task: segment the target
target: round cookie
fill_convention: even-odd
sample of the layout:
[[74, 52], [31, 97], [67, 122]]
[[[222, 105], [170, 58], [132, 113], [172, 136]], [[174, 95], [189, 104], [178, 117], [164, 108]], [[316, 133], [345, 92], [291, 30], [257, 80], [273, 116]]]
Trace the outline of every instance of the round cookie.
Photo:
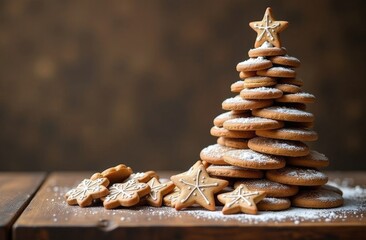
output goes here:
[[210, 132], [212, 136], [218, 137], [237, 138], [251, 138], [256, 136], [254, 131], [235, 131], [227, 130], [227, 129], [214, 126], [214, 127], [211, 128]]
[[232, 138], [228, 138], [220, 137], [217, 139], [217, 143], [224, 146], [240, 149], [247, 149], [248, 147], [248, 139]]
[[210, 176], [218, 177], [231, 178], [251, 178], [249, 179], [258, 178], [262, 178], [264, 174], [263, 173], [262, 171], [250, 169], [243, 168], [235, 166], [225, 165], [211, 165], [206, 169]]
[[282, 65], [290, 67], [295, 68], [299, 67], [301, 64], [300, 60], [294, 57], [288, 56], [289, 55], [285, 55], [283, 56], [277, 56], [269, 58], [269, 60], [273, 63], [278, 65]]
[[300, 92], [298, 93], [285, 94], [281, 97], [276, 99], [277, 102], [294, 103], [303, 103], [305, 104], [310, 103], [314, 103], [315, 101], [315, 96], [312, 94], [307, 93], [303, 92]]
[[288, 103], [280, 102], [276, 102], [276, 106], [281, 107], [283, 107], [292, 109], [296, 109], [305, 111], [307, 107], [306, 104], [302, 103]]
[[275, 87], [280, 90], [284, 93], [296, 93], [301, 92], [301, 88], [298, 86], [291, 84], [276, 84]]
[[286, 162], [284, 158], [282, 157], [269, 155], [256, 152], [249, 149], [237, 149], [223, 154], [223, 158], [226, 163], [236, 166], [245, 168], [254, 169], [261, 169], [265, 170], [270, 169], [277, 169], [285, 167]]
[[269, 138], [286, 140], [301, 141], [315, 141], [319, 138], [316, 132], [312, 130], [304, 128], [280, 128], [282, 129], [262, 130], [257, 130], [256, 133], [257, 136]]
[[235, 189], [238, 185], [242, 184], [246, 185], [249, 190], [252, 190], [265, 191], [267, 197], [277, 197], [275, 198], [288, 197], [293, 196], [298, 193], [299, 189], [299, 187], [298, 186], [282, 184], [281, 183], [273, 182], [267, 179], [243, 179], [245, 180], [240, 180], [234, 183], [234, 187]]
[[247, 110], [261, 108], [270, 106], [273, 104], [273, 100], [247, 100], [243, 99], [239, 96], [234, 96], [236, 97], [229, 98], [223, 101], [222, 105], [222, 109], [225, 110]]
[[273, 86], [276, 85], [277, 81], [273, 78], [260, 76], [252, 76], [254, 77], [249, 77], [244, 80], [244, 85], [243, 83], [244, 88], [248, 88], [248, 89], [252, 88], [267, 87]]
[[338, 188], [334, 186], [326, 184], [327, 185], [324, 185], [318, 188], [325, 190], [332, 191], [339, 194], [339, 195], [343, 196], [343, 194], [342, 190], [341, 190]]
[[301, 157], [291, 157], [287, 158], [287, 164], [294, 166], [302, 167], [317, 168], [323, 168], [328, 166], [329, 164], [329, 160], [325, 155], [313, 150], [311, 150], [309, 154], [305, 156]]
[[247, 71], [245, 72], [240, 72], [239, 74], [239, 78], [242, 79], [247, 79], [245, 78], [256, 76], [256, 71]]
[[293, 78], [296, 76], [296, 72], [293, 70], [289, 68], [279, 67], [273, 67], [271, 68], [257, 71], [257, 75], [262, 76], [274, 77], [279, 78]]
[[287, 198], [278, 198], [266, 197], [260, 201], [257, 205], [258, 210], [265, 211], [276, 211], [285, 210], [291, 207], [291, 201]]
[[335, 192], [327, 190], [321, 189], [314, 189], [312, 190], [301, 190], [298, 194], [293, 197], [291, 201], [293, 206], [305, 208], [333, 208], [338, 207], [343, 205], [344, 201], [341, 195]]
[[313, 122], [314, 120], [314, 115], [311, 113], [297, 109], [293, 108], [282, 107], [276, 106], [271, 106], [273, 107], [269, 107], [261, 109], [253, 109], [252, 114], [255, 116], [279, 120], [297, 122]]
[[290, 84], [295, 85], [300, 87], [304, 85], [302, 84], [304, 84], [302, 80], [294, 78], [281, 78], [283, 79], [278, 79], [278, 83], [281, 84]]
[[215, 126], [220, 127], [222, 127], [224, 122], [230, 119], [233, 119], [243, 117], [247, 117], [251, 116], [251, 112], [250, 111], [246, 111], [236, 112], [231, 111], [220, 114], [216, 117], [213, 122]]
[[253, 130], [270, 129], [276, 129], [280, 128], [284, 126], [284, 123], [280, 121], [265, 118], [257, 117], [246, 117], [244, 118], [236, 118], [228, 120], [224, 122], [223, 127], [228, 130], [237, 131], [249, 131]]
[[251, 58], [247, 60], [241, 62], [237, 64], [236, 69], [236, 70], [240, 72], [251, 71], [256, 71], [269, 68], [272, 67], [272, 62], [262, 57], [259, 57], [255, 58]]
[[301, 168], [293, 167], [285, 167], [285, 168], [273, 170], [266, 171], [266, 178], [272, 181], [290, 185], [305, 186], [317, 186], [324, 185], [328, 181], [328, 177], [325, 174], [314, 169]]
[[236, 82], [231, 85], [231, 92], [236, 93], [240, 93], [244, 88], [244, 84], [243, 80], [240, 80]]
[[212, 164], [227, 164], [223, 159], [223, 154], [234, 149], [229, 147], [218, 145], [220, 144], [213, 144], [215, 145], [211, 145], [203, 149], [200, 153], [200, 159]]
[[257, 137], [249, 140], [248, 145], [249, 148], [255, 151], [263, 153], [282, 156], [295, 157], [304, 156], [308, 154], [309, 154], [309, 149], [307, 145], [303, 143], [298, 141], [294, 141], [280, 140], [261, 137]]
[[267, 41], [263, 43], [262, 46], [252, 49], [249, 50], [248, 54], [250, 58], [258, 57], [273, 56], [284, 55], [287, 53], [286, 49], [282, 48], [275, 47], [270, 43], [268, 43]]
[[270, 99], [274, 99], [282, 97], [283, 93], [282, 91], [276, 88], [261, 87], [259, 88], [253, 88], [249, 89], [247, 88], [243, 89], [240, 93], [240, 96], [245, 99], [252, 100], [256, 100]]

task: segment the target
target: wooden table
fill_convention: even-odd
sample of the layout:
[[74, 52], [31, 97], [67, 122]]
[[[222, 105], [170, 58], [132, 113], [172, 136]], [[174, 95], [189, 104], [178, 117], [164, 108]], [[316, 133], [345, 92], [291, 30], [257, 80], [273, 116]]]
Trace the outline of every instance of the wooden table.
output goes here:
[[[265, 238], [276, 239], [359, 239], [366, 236], [366, 199], [360, 200], [359, 206], [342, 211], [332, 210], [321, 210], [323, 214], [316, 216], [314, 212], [319, 210], [290, 210], [285, 213], [261, 212], [259, 216], [244, 215], [224, 216], [219, 211], [211, 212], [200, 209], [182, 211], [178, 212], [170, 208], [137, 207], [130, 209], [105, 210], [101, 205], [87, 208], [80, 208], [76, 206], [68, 206], [64, 200], [64, 195], [67, 190], [76, 185], [85, 177], [89, 177], [91, 173], [79, 172], [57, 172], [49, 175], [47, 179], [24, 211], [13, 225], [13, 239], [100, 239], [104, 238], [113, 239], [217, 239], [221, 238], [232, 239], [261, 239]], [[366, 187], [366, 172], [327, 172], [331, 180], [341, 182], [346, 179], [353, 184], [360, 184]], [[167, 175], [161, 172], [160, 176]]]

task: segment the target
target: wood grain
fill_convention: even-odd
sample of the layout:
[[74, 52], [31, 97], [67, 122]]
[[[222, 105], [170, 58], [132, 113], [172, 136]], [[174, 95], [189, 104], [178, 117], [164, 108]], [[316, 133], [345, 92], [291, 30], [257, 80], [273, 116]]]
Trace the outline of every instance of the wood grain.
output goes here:
[[29, 202], [34, 194], [41, 184], [45, 177], [45, 173], [20, 173], [4, 172], [0, 172], [0, 240], [10, 239], [11, 235], [11, 227], [17, 218]]
[[[355, 239], [363, 237], [366, 232], [366, 220], [363, 216], [366, 212], [361, 209], [357, 216], [352, 214], [343, 218], [333, 219], [329, 221], [321, 217], [316, 221], [305, 220], [298, 224], [294, 223], [293, 219], [284, 219], [280, 221], [269, 220], [265, 222], [246, 222], [245, 219], [249, 216], [243, 215], [232, 217], [223, 216], [218, 213], [211, 216], [209, 212], [201, 211], [201, 215], [194, 214], [195, 210], [182, 211], [178, 212], [170, 208], [137, 207], [129, 209], [106, 210], [101, 206], [82, 208], [75, 206], [68, 206], [64, 200], [64, 193], [73, 186], [77, 185], [83, 178], [89, 177], [90, 173], [80, 172], [66, 173], [58, 172], [51, 175], [19, 218], [13, 227], [14, 239], [73, 239], [79, 237], [86, 239], [98, 239], [102, 238], [115, 239], [216, 239], [224, 238], [231, 239], [256, 239], [260, 238], [283, 239], [323, 239]], [[336, 178], [340, 180], [356, 176], [354, 184], [366, 184], [366, 173], [342, 173], [337, 175], [330, 173], [331, 178]]]

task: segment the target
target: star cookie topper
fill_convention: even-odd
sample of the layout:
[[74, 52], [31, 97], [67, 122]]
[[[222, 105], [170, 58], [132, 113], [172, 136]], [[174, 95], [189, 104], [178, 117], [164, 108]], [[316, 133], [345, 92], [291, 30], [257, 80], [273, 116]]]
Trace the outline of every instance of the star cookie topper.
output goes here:
[[264, 191], [250, 191], [244, 184], [240, 184], [234, 191], [227, 193], [222, 193], [217, 196], [219, 201], [225, 205], [222, 210], [223, 214], [231, 214], [241, 212], [251, 214], [257, 214], [257, 209], [256, 204], [263, 199], [266, 195]]
[[250, 22], [249, 24], [252, 29], [258, 33], [257, 37], [254, 45], [256, 48], [261, 46], [266, 41], [272, 44], [276, 47], [280, 48], [281, 46], [280, 38], [279, 37], [279, 33], [286, 29], [288, 25], [288, 21], [277, 21], [273, 18], [272, 11], [270, 7], [268, 7], [265, 12], [263, 19], [260, 21]]

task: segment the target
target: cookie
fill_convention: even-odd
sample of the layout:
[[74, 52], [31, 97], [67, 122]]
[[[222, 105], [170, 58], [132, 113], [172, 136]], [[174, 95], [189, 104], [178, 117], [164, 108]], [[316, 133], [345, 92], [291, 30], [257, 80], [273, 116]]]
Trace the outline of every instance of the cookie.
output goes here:
[[273, 67], [271, 68], [257, 71], [257, 75], [262, 76], [274, 77], [279, 78], [293, 78], [296, 76], [296, 72], [293, 70], [289, 68], [281, 67]]
[[244, 87], [244, 82], [242, 80], [238, 80], [240, 81], [234, 82], [231, 86], [231, 92], [238, 93], [240, 93], [241, 89], [242, 91]]
[[229, 98], [223, 101], [222, 105], [222, 109], [225, 110], [249, 110], [253, 109], [262, 108], [269, 106], [271, 106], [273, 104], [273, 100], [247, 100], [243, 99], [239, 96], [234, 96], [236, 97]]
[[[284, 93], [297, 93], [301, 92], [301, 88], [298, 86], [291, 84], [276, 84], [275, 87], [276, 88], [280, 90]], [[244, 85], [243, 86], [244, 88]]]
[[247, 60], [241, 62], [237, 64], [236, 69], [238, 72], [255, 71], [256, 71], [269, 68], [272, 67], [272, 62], [262, 57], [257, 57], [259, 58], [251, 58]]
[[274, 78], [259, 76], [252, 76], [254, 77], [249, 77], [244, 80], [244, 82], [243, 87], [246, 88], [250, 89], [253, 88], [268, 87], [273, 86], [277, 84], [277, 82]]
[[112, 184], [117, 182], [121, 182], [128, 178], [132, 173], [132, 169], [129, 167], [128, 167], [123, 164], [122, 164], [117, 165], [117, 166], [109, 168], [105, 170], [101, 173], [96, 173], [92, 175], [90, 179], [93, 180], [94, 180], [98, 178], [104, 177], [108, 179], [111, 185]]
[[228, 138], [220, 137], [217, 139], [217, 143], [220, 145], [222, 145], [228, 147], [240, 149], [247, 149], [248, 147], [248, 139], [232, 138]]
[[342, 196], [343, 194], [342, 190], [341, 190], [338, 188], [334, 186], [326, 184], [326, 185], [321, 186], [318, 188], [325, 190], [332, 191], [336, 193], [337, 193]]
[[341, 195], [332, 191], [330, 191], [322, 189], [314, 189], [312, 190], [302, 190], [296, 195], [291, 199], [292, 205], [297, 207], [308, 208], [333, 208], [338, 207], [343, 205], [344, 201]]
[[109, 193], [108, 189], [106, 188], [109, 184], [109, 180], [106, 178], [98, 178], [94, 180], [88, 179], [84, 179], [77, 187], [70, 190], [65, 194], [66, 202], [70, 205], [74, 205], [78, 204], [80, 207], [84, 207], [92, 205], [93, 199], [98, 199], [105, 196]]
[[254, 131], [231, 131], [224, 128], [220, 128], [215, 126], [213, 127], [212, 127], [210, 131], [211, 135], [217, 137], [236, 138], [251, 138], [255, 136], [256, 136]]
[[286, 140], [301, 141], [315, 141], [319, 138], [316, 132], [312, 130], [304, 128], [280, 128], [282, 129], [264, 130], [258, 130], [256, 131], [256, 135], [263, 137], [269, 138]]
[[170, 193], [175, 187], [175, 185], [171, 182], [161, 183], [157, 178], [153, 177], [151, 180], [146, 183], [150, 186], [150, 192], [147, 196], [146, 198], [147, 204], [155, 207], [159, 207], [162, 206], [163, 198], [166, 194]]
[[249, 77], [257, 76], [256, 75], [256, 71], [247, 71], [243, 72], [240, 72], [239, 74], [239, 78], [244, 80], [245, 79]]
[[267, 171], [265, 177], [272, 181], [281, 183], [285, 184], [301, 186], [316, 186], [323, 185], [328, 182], [328, 178], [325, 174], [314, 169], [301, 168], [295, 167], [285, 167], [285, 168]]
[[277, 211], [289, 209], [291, 206], [291, 201], [287, 198], [280, 198], [266, 197], [260, 201], [257, 205], [258, 210], [263, 211]]
[[244, 111], [238, 112], [228, 111], [230, 112], [226, 112], [219, 115], [213, 120], [214, 125], [218, 127], [222, 127], [224, 122], [230, 119], [238, 118], [243, 117], [247, 117], [251, 116], [251, 115], [250, 111]]
[[180, 194], [180, 189], [178, 187], [174, 187], [173, 191], [165, 196], [164, 196], [163, 200], [163, 204], [166, 206], [173, 207], [174, 209], [175, 205], [175, 204]]
[[275, 88], [261, 87], [259, 88], [249, 88], [251, 89], [246, 88], [241, 91], [240, 94], [241, 97], [248, 100], [259, 100], [270, 99], [274, 99], [282, 97], [283, 93], [281, 90]]
[[159, 179], [159, 177], [155, 171], [148, 171], [146, 172], [139, 172], [131, 174], [124, 182], [127, 182], [134, 179], [138, 181], [138, 182], [145, 183], [147, 182], [154, 177], [158, 179]]
[[259, 57], [268, 57], [273, 56], [284, 55], [288, 52], [283, 48], [273, 47], [273, 46], [265, 44], [258, 48], [250, 49], [248, 52], [248, 56], [252, 58]]
[[205, 148], [200, 152], [200, 159], [208, 162], [212, 164], [226, 164], [226, 163], [223, 159], [223, 154], [229, 151], [234, 150], [234, 148], [232, 148], [224, 146], [217, 144], [213, 144], [215, 145], [211, 145]]
[[302, 103], [290, 103], [280, 102], [276, 102], [276, 106], [281, 107], [300, 110], [306, 111], [307, 107], [306, 104]]
[[285, 55], [283, 56], [277, 56], [269, 58], [270, 61], [275, 64], [279, 65], [288, 66], [286, 67], [296, 68], [300, 66], [301, 64], [300, 60], [294, 57], [288, 56], [289, 55]]
[[281, 84], [288, 84], [295, 85], [300, 87], [303, 86], [304, 83], [303, 82], [301, 79], [291, 78], [281, 78], [283, 79], [278, 79], [278, 83]]
[[231, 214], [241, 212], [249, 214], [257, 214], [257, 209], [256, 204], [262, 200], [266, 196], [265, 192], [261, 191], [252, 191], [248, 190], [244, 184], [240, 184], [234, 191], [226, 193], [219, 194], [217, 197], [221, 203], [225, 204], [222, 210], [223, 214]]
[[312, 94], [307, 93], [303, 92], [298, 92], [300, 93], [285, 94], [279, 98], [276, 99], [277, 102], [296, 103], [303, 103], [305, 104], [310, 103], [314, 103], [315, 101], [315, 96]]
[[227, 181], [214, 178], [211, 178], [206, 171], [206, 170], [199, 160], [188, 172], [182, 174], [176, 175], [171, 177], [171, 179], [176, 186], [180, 189], [180, 194], [175, 204], [175, 209], [178, 210], [188, 207], [196, 203], [205, 208], [209, 210], [215, 210], [215, 205], [214, 194], [225, 188], [228, 184]]
[[234, 166], [228, 165], [211, 165], [206, 169], [210, 176], [211, 176], [223, 178], [261, 178], [263, 177], [263, 172], [261, 171]]
[[311, 113], [301, 110], [293, 108], [282, 107], [276, 106], [271, 106], [273, 107], [269, 107], [261, 109], [254, 109], [251, 113], [255, 116], [273, 119], [278, 120], [288, 121], [299, 122], [313, 122], [314, 120], [314, 115]]
[[284, 123], [280, 121], [265, 118], [257, 117], [244, 117], [246, 118], [240, 117], [242, 118], [237, 118], [228, 120], [224, 122], [223, 127], [228, 130], [237, 131], [249, 131], [265, 129], [275, 129], [280, 128], [284, 126]]
[[309, 153], [309, 149], [307, 145], [303, 143], [298, 141], [294, 141], [280, 140], [261, 137], [255, 137], [257, 138], [253, 138], [248, 141], [248, 147], [253, 150], [258, 152], [263, 153], [282, 156], [295, 157], [305, 156]]
[[223, 158], [225, 162], [231, 165], [252, 169], [274, 169], [283, 168], [286, 163], [285, 159], [282, 157], [269, 155], [256, 152], [249, 149], [241, 149], [239, 150], [233, 150], [224, 154]]
[[328, 166], [329, 164], [329, 160], [325, 155], [313, 150], [311, 150], [309, 154], [305, 156], [301, 157], [291, 157], [287, 158], [287, 164], [294, 166], [302, 167], [317, 168], [323, 168]]
[[112, 185], [109, 189], [109, 194], [102, 198], [104, 207], [107, 209], [111, 209], [116, 208], [120, 206], [127, 207], [133, 206], [139, 203], [141, 198], [149, 193], [150, 189], [149, 185], [145, 183], [140, 183], [137, 179], [133, 179], [123, 183], [116, 183]]
[[267, 197], [271, 197], [280, 198], [293, 196], [298, 193], [299, 189], [298, 186], [290, 185], [283, 184], [271, 181], [267, 179], [244, 179], [238, 181], [234, 183], [234, 187], [236, 187], [241, 184], [245, 184], [249, 190], [253, 190], [264, 191], [266, 192]]

